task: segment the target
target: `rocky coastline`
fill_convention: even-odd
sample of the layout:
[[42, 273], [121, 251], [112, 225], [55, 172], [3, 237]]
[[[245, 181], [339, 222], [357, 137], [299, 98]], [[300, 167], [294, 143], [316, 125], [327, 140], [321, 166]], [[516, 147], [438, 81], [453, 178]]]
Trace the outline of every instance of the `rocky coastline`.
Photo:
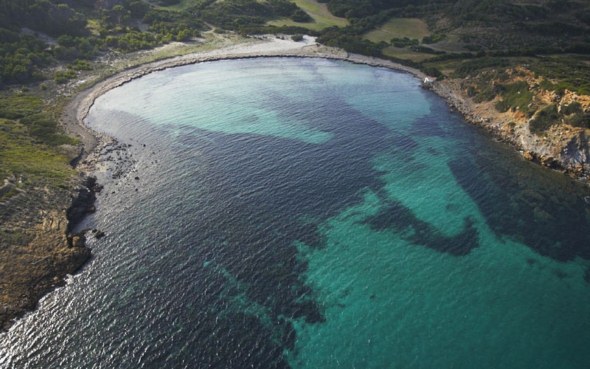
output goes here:
[[[62, 121], [69, 132], [82, 137], [86, 153], [90, 153], [98, 146], [103, 146], [110, 142], [110, 138], [89, 130], [82, 123], [97, 98], [112, 89], [151, 73], [175, 67], [210, 61], [266, 57], [307, 57], [346, 61], [354, 63], [387, 68], [412, 74], [422, 81], [428, 76], [420, 70], [387, 60], [347, 52], [343, 50], [317, 44], [313, 38], [306, 37], [305, 42], [296, 42], [270, 36], [260, 40], [218, 49], [208, 52], [185, 55], [150, 63], [126, 70], [105, 80], [76, 96], [65, 110]], [[590, 139], [584, 129], [572, 129], [554, 128], [559, 132], [550, 132], [550, 136], [559, 137], [559, 141], [549, 142], [546, 137], [538, 137], [530, 132], [527, 125], [513, 126], [512, 122], [487, 105], [472, 102], [456, 80], [443, 80], [430, 82], [425, 86], [447, 101], [450, 107], [460, 113], [466, 121], [484, 128], [496, 138], [509, 144], [521, 153], [524, 158], [551, 169], [560, 171], [584, 183], [590, 182]]]
[[[31, 216], [24, 214], [12, 214], [10, 219], [1, 220], [14, 222], [15, 237], [0, 248], [0, 258], [16, 262], [0, 265], [0, 332], [8, 329], [18, 317], [35, 308], [39, 300], [47, 293], [64, 284], [66, 275], [77, 272], [91, 257], [90, 249], [86, 245], [86, 232], [73, 233], [74, 228], [86, 215], [95, 211], [96, 194], [100, 192], [101, 188], [92, 174], [111, 147], [117, 147], [118, 143], [112, 138], [89, 129], [84, 122], [96, 99], [110, 90], [153, 72], [190, 64], [221, 60], [266, 57], [305, 57], [331, 59], [392, 69], [412, 74], [422, 81], [428, 76], [416, 69], [386, 60], [349, 53], [342, 50], [316, 44], [313, 38], [306, 37], [303, 43], [270, 36], [263, 39], [205, 52], [175, 57], [130, 68], [112, 76], [73, 96], [63, 110], [60, 120], [66, 131], [80, 139], [79, 155], [71, 161], [80, 174], [69, 188], [50, 194], [37, 194], [28, 202], [36, 204], [21, 207], [21, 212], [31, 208], [38, 212]], [[588, 147], [588, 139], [583, 132], [576, 133], [577, 141], [573, 138], [566, 142], [566, 156], [562, 147], [547, 147], [523, 130], [505, 129], [505, 122], [498, 122], [494, 114], [481, 111], [477, 105], [471, 102], [452, 81], [435, 81], [427, 87], [446, 100], [450, 107], [461, 113], [467, 121], [485, 128], [496, 137], [520, 150], [525, 158], [550, 168], [562, 171], [582, 181], [588, 181], [590, 171]], [[99, 238], [104, 234], [93, 229], [94, 237]], [[16, 229], [27, 229], [24, 235]]]
[[0, 256], [0, 299], [0, 331], [6, 331], [14, 324], [15, 320], [36, 307], [38, 302], [42, 297], [56, 288], [65, 284], [66, 275], [76, 273], [91, 257], [91, 251], [86, 245], [86, 232], [75, 232], [75, 227], [86, 215], [95, 211], [94, 202], [100, 188], [94, 177], [82, 175], [72, 182], [69, 188], [45, 192], [32, 191], [13, 197], [11, 201], [22, 201], [24, 206], [15, 206], [15, 204], [1, 204], [7, 207], [11, 206], [17, 210], [3, 214], [3, 226], [7, 230], [1, 241]]
[[459, 81], [444, 81], [434, 82], [426, 86], [446, 101], [450, 108], [460, 113], [465, 120], [484, 129], [497, 139], [508, 144], [520, 152], [524, 159], [538, 164], [549, 169], [561, 172], [585, 184], [590, 186], [590, 140], [585, 129], [563, 126], [553, 126], [547, 134], [540, 136], [531, 133], [528, 126], [525, 122], [515, 123], [518, 119], [514, 114], [497, 112], [492, 103], [474, 103], [463, 91]]

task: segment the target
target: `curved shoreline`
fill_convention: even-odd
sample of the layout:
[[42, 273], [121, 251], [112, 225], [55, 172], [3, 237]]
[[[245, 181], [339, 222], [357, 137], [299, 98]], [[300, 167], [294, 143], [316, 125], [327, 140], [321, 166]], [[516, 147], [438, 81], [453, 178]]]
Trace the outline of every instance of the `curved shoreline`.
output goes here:
[[[305, 43], [275, 39], [259, 43], [240, 45], [218, 49], [208, 52], [188, 54], [145, 64], [120, 72], [108, 78], [77, 94], [65, 107], [61, 117], [61, 121], [67, 132], [80, 137], [83, 147], [80, 159], [84, 159], [112, 140], [112, 138], [95, 131], [88, 127], [84, 122], [97, 98], [114, 89], [134, 80], [155, 72], [177, 67], [212, 61], [272, 57], [317, 58], [342, 61], [390, 69], [411, 74], [422, 80], [426, 77], [424, 73], [416, 69], [386, 60], [357, 54], [348, 53], [340, 49], [323, 46], [314, 43]], [[92, 170], [91, 166], [83, 169]]]
[[[96, 99], [112, 89], [154, 72], [176, 67], [212, 61], [267, 57], [285, 57], [316, 58], [345, 61], [353, 63], [385, 68], [411, 74], [422, 81], [428, 76], [420, 70], [387, 60], [358, 54], [349, 53], [343, 50], [318, 44], [313, 37], [305, 36], [303, 41], [297, 42], [272, 36], [264, 36], [263, 40], [257, 39], [205, 52], [198, 52], [139, 65], [115, 74], [79, 93], [66, 105], [62, 113], [61, 121], [67, 132], [81, 137], [83, 148], [76, 162], [83, 160], [94, 153], [98, 155], [98, 148], [114, 142], [112, 138], [94, 131], [85, 125], [84, 121]], [[481, 107], [471, 101], [455, 83], [447, 80], [431, 82], [426, 87], [434, 93], [445, 100], [449, 108], [459, 112], [465, 121], [483, 128], [493, 137], [508, 144], [527, 160], [532, 161], [547, 168], [559, 171], [585, 184], [590, 186], [590, 161], [581, 161], [575, 157], [590, 158], [590, 152], [584, 152], [590, 144], [590, 137], [578, 129], [561, 145], [548, 145], [540, 140], [525, 127], [521, 127], [517, 132], [506, 130], [506, 119], [498, 116], [497, 112], [481, 112]], [[83, 167], [77, 167], [86, 171], [93, 171], [93, 164], [86, 162]], [[573, 145], [576, 150], [568, 153]]]
[[[154, 72], [176, 67], [221, 60], [272, 57], [317, 58], [342, 61], [390, 69], [411, 74], [421, 80], [427, 77], [424, 73], [416, 69], [386, 60], [357, 54], [351, 54], [339, 49], [318, 45], [313, 39], [306, 37], [305, 42], [297, 42], [275, 38], [268, 39], [264, 41], [254, 41], [218, 49], [212, 51], [195, 53], [148, 63], [127, 69], [113, 75], [74, 95], [62, 110], [61, 121], [68, 133], [78, 136], [83, 144], [79, 157], [75, 161], [77, 167], [80, 172], [92, 172], [97, 169], [96, 164], [100, 158], [102, 149], [109, 144], [116, 143], [116, 139], [90, 129], [84, 122], [97, 98], [115, 88]], [[437, 82], [431, 86], [431, 90], [446, 101], [449, 107], [457, 109], [463, 116], [466, 121], [484, 128], [494, 136], [503, 138], [518, 150], [523, 146], [514, 140], [507, 140], [494, 126], [483, 124], [481, 117], [477, 117], [470, 106], [463, 104], [464, 98], [446, 82]], [[18, 311], [12, 318], [20, 316], [32, 307], [27, 307]], [[69, 268], [64, 272], [73, 272], [83, 265], [87, 258], [74, 268]], [[43, 294], [36, 297], [37, 301], [44, 295], [56, 287], [45, 289]], [[87, 206], [93, 208], [92, 203]], [[67, 222], [71, 224], [71, 218]]]
[[[88, 128], [84, 122], [96, 99], [110, 90], [149, 74], [171, 68], [212, 61], [268, 57], [318, 58], [343, 61], [377, 67], [381, 67], [410, 74], [422, 81], [428, 76], [420, 70], [384, 59], [349, 53], [341, 49], [321, 45], [316, 43], [314, 38], [306, 36], [304, 41], [298, 42], [283, 39], [272, 36], [262, 40], [258, 39], [205, 52], [198, 52], [147, 63], [127, 69], [106, 78], [74, 96], [62, 112], [61, 121], [67, 132], [80, 137], [83, 147], [75, 163], [82, 162], [78, 169], [84, 172], [92, 172], [99, 155], [100, 149], [106, 145], [116, 143], [114, 139]], [[465, 121], [485, 129], [491, 136], [507, 143], [527, 160], [535, 162], [550, 169], [558, 170], [590, 186], [590, 164], [575, 165], [569, 157], [563, 157], [557, 152], [561, 147], [549, 147], [541, 143], [530, 144], [536, 139], [527, 129], [522, 129], [518, 132], [508, 132], [502, 126], [505, 122], [495, 114], [478, 113], [478, 106], [462, 95], [462, 91], [450, 81], [432, 82], [427, 87], [434, 93], [445, 100], [449, 107], [459, 112]], [[583, 141], [585, 136], [580, 136], [579, 141]], [[91, 156], [92, 160], [84, 160]]]

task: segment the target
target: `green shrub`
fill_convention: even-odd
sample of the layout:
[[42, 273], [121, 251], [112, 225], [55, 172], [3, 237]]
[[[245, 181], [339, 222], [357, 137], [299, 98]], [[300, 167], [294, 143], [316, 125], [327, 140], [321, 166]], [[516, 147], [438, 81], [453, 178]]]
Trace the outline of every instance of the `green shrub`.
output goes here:
[[573, 127], [590, 128], [590, 116], [586, 114], [582, 113], [575, 113], [565, 118], [565, 122]]
[[[122, 51], [134, 51], [151, 48], [161, 44], [172, 40], [176, 38], [177, 34], [171, 32], [165, 27], [158, 25], [158, 28], [152, 27], [154, 32], [162, 32], [161, 36], [146, 32], [131, 31], [121, 35], [113, 36], [108, 36], [106, 39], [107, 46], [118, 49]], [[182, 33], [181, 37], [185, 37], [187, 35]]]
[[519, 110], [525, 114], [529, 112], [529, 106], [533, 99], [533, 94], [530, 90], [527, 82], [523, 81], [519, 81], [512, 84], [502, 85], [497, 85], [497, 91], [503, 98], [496, 105], [496, 109], [501, 112], [505, 112], [511, 109]]
[[579, 102], [575, 101], [567, 105], [562, 106], [560, 113], [565, 116], [565, 122], [573, 127], [590, 128], [590, 116], [584, 112], [582, 106]]
[[507, 112], [512, 107], [504, 100], [499, 100], [495, 105], [496, 110], [503, 113], [503, 112]]
[[559, 116], [556, 104], [551, 104], [538, 111], [530, 121], [529, 124], [529, 128], [531, 132], [537, 135], [546, 131], [553, 125], [559, 123]]
[[407, 37], [403, 37], [405, 38], [393, 38], [390, 43], [394, 46], [400, 48], [402, 48], [410, 46], [414, 46], [418, 45], [419, 41], [415, 39], [411, 39]]
[[446, 35], [444, 34], [432, 34], [434, 35], [427, 36], [422, 39], [422, 43], [427, 44], [432, 44], [437, 43], [446, 39]]
[[477, 93], [478, 94], [474, 96], [474, 101], [478, 103], [480, 103], [493, 100], [496, 96], [496, 92], [494, 91], [493, 87], [488, 85]]
[[38, 113], [43, 109], [43, 101], [38, 97], [27, 95], [1, 94], [0, 97], [0, 118], [17, 119], [33, 114]]
[[78, 71], [85, 70], [92, 70], [92, 66], [91, 65], [88, 61], [76, 59], [73, 63], [68, 66], [68, 68]]
[[580, 103], [576, 101], [575, 101], [571, 103], [562, 107], [560, 111], [562, 114], [567, 115], [579, 113], [583, 113], [583, 111], [582, 107]]
[[25, 183], [36, 183], [41, 182], [46, 184], [58, 186], [64, 184], [66, 179], [75, 174], [74, 170], [70, 167], [67, 158], [60, 154], [53, 149], [45, 145], [40, 145], [27, 134], [27, 127], [18, 122], [0, 119], [0, 154], [0, 178], [4, 178], [10, 175], [22, 176], [25, 180]]
[[63, 70], [61, 71], [57, 71], [54, 76], [54, 78], [55, 82], [59, 84], [63, 84], [67, 82], [67, 81], [76, 77], [77, 75], [75, 71], [71, 70]]
[[371, 56], [382, 56], [382, 51], [383, 45], [374, 43], [368, 40], [363, 39], [357, 36], [342, 34], [336, 29], [326, 29], [320, 37], [318, 37], [317, 42], [328, 46], [341, 48], [349, 52], [354, 53]]
[[298, 22], [306, 23], [307, 22], [312, 22], [313, 20], [306, 12], [301, 9], [298, 8], [292, 13], [291, 18], [293, 21]]
[[541, 86], [545, 89], [551, 91], [555, 91], [560, 94], [566, 89], [577, 93], [580, 95], [586, 95], [590, 94], [590, 69], [586, 63], [586, 58], [565, 55], [563, 56], [547, 57], [537, 60], [531, 64], [531, 69], [538, 75], [549, 77], [557, 83], [543, 82]]
[[483, 69], [490, 68], [504, 68], [510, 65], [510, 62], [506, 59], [503, 58], [485, 57], [480, 58], [464, 61], [455, 71], [456, 78], [457, 77], [463, 78], [467, 76], [478, 72]]

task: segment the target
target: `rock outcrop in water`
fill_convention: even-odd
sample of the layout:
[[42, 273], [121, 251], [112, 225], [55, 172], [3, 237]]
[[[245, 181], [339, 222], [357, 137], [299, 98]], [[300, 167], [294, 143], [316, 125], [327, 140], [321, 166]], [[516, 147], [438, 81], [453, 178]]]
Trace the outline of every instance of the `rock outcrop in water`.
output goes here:
[[85, 235], [72, 233], [75, 226], [87, 214], [94, 211], [95, 192], [100, 189], [94, 177], [84, 177], [77, 180], [70, 189], [62, 189], [36, 188], [28, 190], [20, 196], [14, 196], [7, 202], [0, 204], [0, 216], [2, 223], [0, 238], [0, 331], [8, 329], [13, 323], [14, 319], [35, 308], [40, 298], [53, 289], [64, 284], [65, 276], [76, 272], [92, 255], [85, 243]]

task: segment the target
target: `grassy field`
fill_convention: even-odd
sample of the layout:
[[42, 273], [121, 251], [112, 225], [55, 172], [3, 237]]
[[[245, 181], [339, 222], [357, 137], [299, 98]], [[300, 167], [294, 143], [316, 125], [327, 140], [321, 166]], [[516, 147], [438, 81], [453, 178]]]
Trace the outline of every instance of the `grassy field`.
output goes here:
[[427, 24], [422, 20], [415, 18], [393, 18], [376, 29], [365, 34], [364, 38], [377, 43], [382, 41], [389, 42], [394, 38], [402, 38], [407, 37], [411, 39], [416, 39], [420, 40], [424, 37], [430, 35]]
[[15, 121], [0, 118], [0, 179], [4, 179], [12, 175], [22, 178], [25, 183], [38, 182], [47, 183], [53, 185], [59, 185], [75, 174], [74, 170], [70, 167], [66, 158], [52, 149], [34, 142], [27, 134], [27, 128], [21, 124]]
[[382, 50], [384, 55], [400, 59], [409, 60], [415, 62], [422, 62], [431, 58], [435, 55], [431, 54], [418, 52], [403, 48], [399, 48], [390, 46]]
[[434, 62], [428, 63], [427, 61], [426, 66], [428, 67], [432, 67], [437, 69], [446, 76], [451, 76], [455, 71], [459, 65], [461, 61], [451, 60], [448, 60], [444, 61]]
[[439, 51], [450, 53], [460, 53], [469, 51], [465, 47], [464, 43], [460, 40], [460, 36], [453, 34], [447, 34], [445, 39], [439, 42], [432, 44], [426, 45], [434, 50]]
[[30, 115], [39, 113], [43, 108], [43, 101], [38, 97], [30, 95], [25, 95], [2, 93], [0, 96], [0, 118], [15, 119], [19, 119]]
[[43, 101], [38, 96], [3, 93], [0, 97], [0, 186], [4, 179], [13, 175], [22, 178], [24, 185], [41, 183], [52, 185], [60, 185], [75, 173], [69, 165], [69, 161], [65, 156], [60, 154], [57, 148], [60, 144], [76, 144], [75, 140], [60, 133], [57, 123], [45, 109]]
[[326, 4], [319, 3], [315, 0], [293, 0], [293, 2], [307, 13], [314, 19], [314, 23], [305, 23], [295, 22], [289, 19], [282, 19], [269, 22], [268, 25], [281, 26], [298, 26], [318, 31], [328, 27], [336, 26], [339, 27], [346, 27], [349, 23], [347, 19], [334, 16], [329, 11]]

